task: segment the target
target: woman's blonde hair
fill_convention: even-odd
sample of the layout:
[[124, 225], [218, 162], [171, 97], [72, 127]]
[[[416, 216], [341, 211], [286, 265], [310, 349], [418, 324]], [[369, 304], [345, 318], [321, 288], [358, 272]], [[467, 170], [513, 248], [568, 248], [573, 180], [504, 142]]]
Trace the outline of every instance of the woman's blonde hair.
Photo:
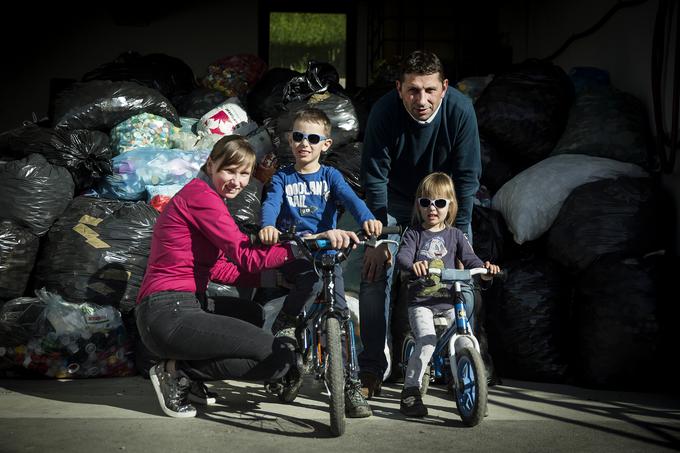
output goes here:
[[447, 216], [444, 221], [446, 225], [450, 226], [454, 224], [458, 208], [453, 181], [447, 174], [440, 172], [436, 172], [428, 175], [422, 180], [416, 190], [415, 198], [412, 217], [412, 221], [413, 225], [419, 225], [424, 221], [421, 216], [418, 201], [419, 198], [428, 198], [432, 199], [443, 198], [449, 200]]
[[[239, 135], [228, 135], [223, 137], [215, 143], [209, 157], [215, 164], [220, 161], [220, 167], [215, 169], [217, 171], [230, 166], [250, 166], [253, 172], [256, 164], [256, 154], [251, 144], [246, 139]], [[207, 163], [201, 167], [202, 172], [206, 172]]]

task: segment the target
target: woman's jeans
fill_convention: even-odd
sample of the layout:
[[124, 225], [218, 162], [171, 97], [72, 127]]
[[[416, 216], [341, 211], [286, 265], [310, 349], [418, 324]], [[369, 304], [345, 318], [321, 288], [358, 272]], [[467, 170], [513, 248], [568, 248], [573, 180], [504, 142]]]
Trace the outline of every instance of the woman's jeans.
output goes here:
[[177, 361], [177, 368], [186, 373], [189, 378], [202, 381], [230, 379], [252, 381], [272, 381], [282, 378], [295, 363], [294, 349], [289, 339], [275, 338], [269, 333], [254, 325], [236, 318], [209, 313], [202, 309], [194, 293], [166, 291], [152, 294], [142, 300], [135, 310], [137, 325], [143, 343], [154, 354], [164, 359], [173, 359]]

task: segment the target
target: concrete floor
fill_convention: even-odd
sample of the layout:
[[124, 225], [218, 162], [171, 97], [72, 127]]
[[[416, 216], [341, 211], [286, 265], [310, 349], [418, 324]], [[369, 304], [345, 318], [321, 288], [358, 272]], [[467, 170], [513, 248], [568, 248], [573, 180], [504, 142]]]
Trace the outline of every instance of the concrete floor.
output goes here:
[[289, 405], [281, 404], [258, 384], [227, 381], [210, 384], [222, 397], [215, 407], [198, 407], [199, 415], [193, 419], [174, 419], [162, 415], [149, 381], [137, 376], [126, 378], [68, 380], [0, 380], [0, 452], [52, 451], [57, 452], [194, 452], [353, 451], [418, 452], [441, 447], [458, 452], [474, 451], [563, 452], [651, 452], [680, 450], [680, 397], [676, 395], [597, 391], [570, 386], [505, 380], [503, 385], [491, 386], [489, 396], [489, 416], [475, 429], [463, 426], [455, 410], [455, 405], [443, 387], [433, 386], [425, 398], [430, 414], [425, 419], [406, 419], [398, 411], [399, 384], [386, 385], [381, 396], [370, 401], [375, 415], [366, 419], [348, 419], [345, 435], [337, 439], [330, 435], [326, 398], [320, 385], [311, 378], [307, 379], [297, 400]]

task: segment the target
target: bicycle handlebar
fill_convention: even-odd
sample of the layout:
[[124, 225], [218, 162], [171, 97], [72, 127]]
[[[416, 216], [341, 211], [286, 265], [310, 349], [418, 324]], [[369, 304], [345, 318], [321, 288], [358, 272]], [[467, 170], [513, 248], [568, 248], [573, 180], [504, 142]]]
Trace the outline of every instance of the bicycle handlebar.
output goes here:
[[[324, 251], [333, 250], [330, 240], [325, 238], [309, 238], [301, 237], [292, 232], [283, 232], [279, 234], [279, 241], [282, 242], [288, 241], [296, 243], [310, 259], [313, 259], [310, 252]], [[379, 240], [374, 236], [369, 236], [361, 229], [355, 232], [359, 239], [358, 243], [353, 241], [348, 247], [338, 251], [337, 258], [338, 263], [344, 261], [349, 255], [356, 245], [364, 245], [368, 247], [376, 247], [384, 243], [399, 243], [387, 239]], [[389, 226], [382, 229], [382, 234], [401, 234], [402, 230], [400, 226]]]
[[[428, 274], [437, 275], [441, 275], [441, 282], [457, 282], [455, 281], [463, 282], [471, 280], [474, 275], [484, 275], [488, 274], [488, 268], [458, 269], [446, 269], [428, 268]], [[506, 279], [506, 273], [502, 270], [492, 276], [494, 279], [499, 278], [503, 281]]]

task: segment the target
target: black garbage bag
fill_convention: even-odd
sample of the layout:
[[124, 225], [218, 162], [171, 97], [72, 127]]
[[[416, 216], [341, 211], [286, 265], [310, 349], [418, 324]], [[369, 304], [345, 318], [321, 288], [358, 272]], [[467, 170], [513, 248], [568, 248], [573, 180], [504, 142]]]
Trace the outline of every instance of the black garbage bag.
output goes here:
[[50, 291], [56, 292], [74, 303], [89, 302], [101, 305], [109, 305], [119, 309], [123, 313], [127, 313], [134, 308], [150, 250], [152, 232], [158, 213], [155, 209], [143, 202], [132, 202], [86, 197], [76, 197], [49, 232], [46, 243], [40, 253], [36, 269], [36, 288], [44, 286]]
[[497, 192], [504, 184], [521, 171], [521, 168], [513, 164], [503, 153], [498, 151], [496, 147], [488, 140], [484, 137], [480, 135], [480, 150], [482, 166], [482, 174], [480, 179], [480, 183], [486, 186], [491, 193]]
[[156, 90], [134, 82], [120, 81], [116, 82], [95, 80], [88, 82], [76, 83], [69, 88], [59, 93], [55, 103], [55, 109], [53, 123], [55, 127], [65, 129], [79, 129], [98, 130], [108, 133], [111, 128], [133, 116], [143, 113], [149, 113], [164, 117], [178, 127], [182, 127], [176, 110], [169, 100]]
[[200, 87], [193, 90], [188, 94], [174, 98], [174, 103], [179, 113], [182, 117], [197, 118], [201, 118], [212, 109], [223, 103], [228, 99], [226, 95], [219, 90]]
[[498, 296], [492, 299], [485, 297], [485, 303], [487, 310], [486, 322], [491, 353], [501, 376], [534, 381], [553, 382], [564, 382], [568, 377], [567, 329], [569, 325], [569, 310], [571, 295], [571, 289], [567, 283], [569, 278], [557, 264], [539, 256], [511, 260], [502, 266], [508, 276], [505, 282], [495, 281], [489, 291], [494, 291]]
[[480, 133], [501, 150], [508, 153], [509, 159], [521, 161], [525, 168], [546, 157], [552, 150], [563, 132], [573, 97], [573, 86], [569, 78], [560, 67], [548, 62], [533, 59], [512, 66], [509, 71], [495, 76], [474, 104]]
[[362, 142], [356, 142], [338, 146], [333, 145], [327, 153], [323, 157], [322, 164], [331, 166], [339, 170], [342, 174], [345, 180], [359, 197], [364, 197], [364, 192], [360, 182], [361, 155], [363, 146]]
[[247, 186], [233, 199], [227, 199], [226, 204], [239, 229], [246, 234], [256, 233], [260, 230], [262, 185], [257, 179], [252, 178]]
[[39, 245], [39, 238], [26, 229], [21, 227], [11, 220], [1, 220], [0, 225], [0, 301], [7, 300], [23, 296], [32, 270], [34, 265]]
[[630, 94], [611, 88], [604, 88], [587, 90], [577, 96], [570, 111], [566, 128], [551, 155], [568, 153], [610, 158], [615, 160], [637, 164], [645, 168], [649, 168], [650, 135], [645, 108], [639, 100]]
[[659, 383], [660, 372], [670, 357], [660, 357], [660, 328], [659, 303], [664, 298], [673, 303], [677, 303], [677, 295], [662, 296], [658, 290], [660, 281], [657, 277], [659, 269], [657, 256], [644, 259], [632, 258], [619, 254], [608, 254], [600, 257], [589, 266], [577, 283], [574, 304], [574, 313], [578, 314], [574, 320], [572, 337], [575, 341], [575, 348], [571, 364], [578, 382], [586, 386], [640, 390], [640, 374], [649, 382]]
[[549, 256], [564, 266], [574, 270], [582, 270], [588, 267], [598, 256], [615, 252], [640, 255], [662, 248], [660, 195], [650, 178], [638, 178], [622, 177], [617, 179], [607, 179], [585, 184], [574, 189], [566, 200], [548, 233], [546, 247]]
[[32, 233], [38, 236], [43, 236], [66, 208], [74, 196], [74, 184], [72, 176], [65, 168], [51, 164], [40, 154], [33, 153], [25, 158], [12, 161], [0, 166], [0, 219], [14, 220], [18, 225], [28, 228]]
[[139, 52], [129, 51], [121, 54], [112, 61], [101, 65], [83, 75], [82, 81], [87, 82], [95, 80], [124, 81], [131, 81], [156, 90], [168, 99], [172, 99], [176, 96], [185, 95], [198, 86], [191, 67], [178, 58], [163, 54], [157, 53], [142, 56]]
[[249, 116], [259, 124], [263, 123], [265, 119], [277, 116], [283, 111], [283, 96], [284, 90], [289, 81], [294, 78], [302, 75], [302, 73], [285, 68], [270, 68], [254, 86], [247, 96], [247, 112]]
[[476, 255], [483, 261], [489, 261], [496, 264], [501, 262], [505, 258], [504, 253], [504, 245], [511, 237], [501, 213], [495, 210], [474, 204], [472, 215], [473, 246]]
[[71, 174], [76, 185], [76, 191], [80, 192], [92, 187], [99, 178], [112, 174], [112, 151], [109, 144], [109, 138], [107, 134], [98, 131], [80, 130], [63, 130], [41, 127], [32, 123], [28, 123], [23, 126], [0, 134], [0, 154], [18, 159], [33, 153], [41, 154], [52, 164], [66, 168]]

